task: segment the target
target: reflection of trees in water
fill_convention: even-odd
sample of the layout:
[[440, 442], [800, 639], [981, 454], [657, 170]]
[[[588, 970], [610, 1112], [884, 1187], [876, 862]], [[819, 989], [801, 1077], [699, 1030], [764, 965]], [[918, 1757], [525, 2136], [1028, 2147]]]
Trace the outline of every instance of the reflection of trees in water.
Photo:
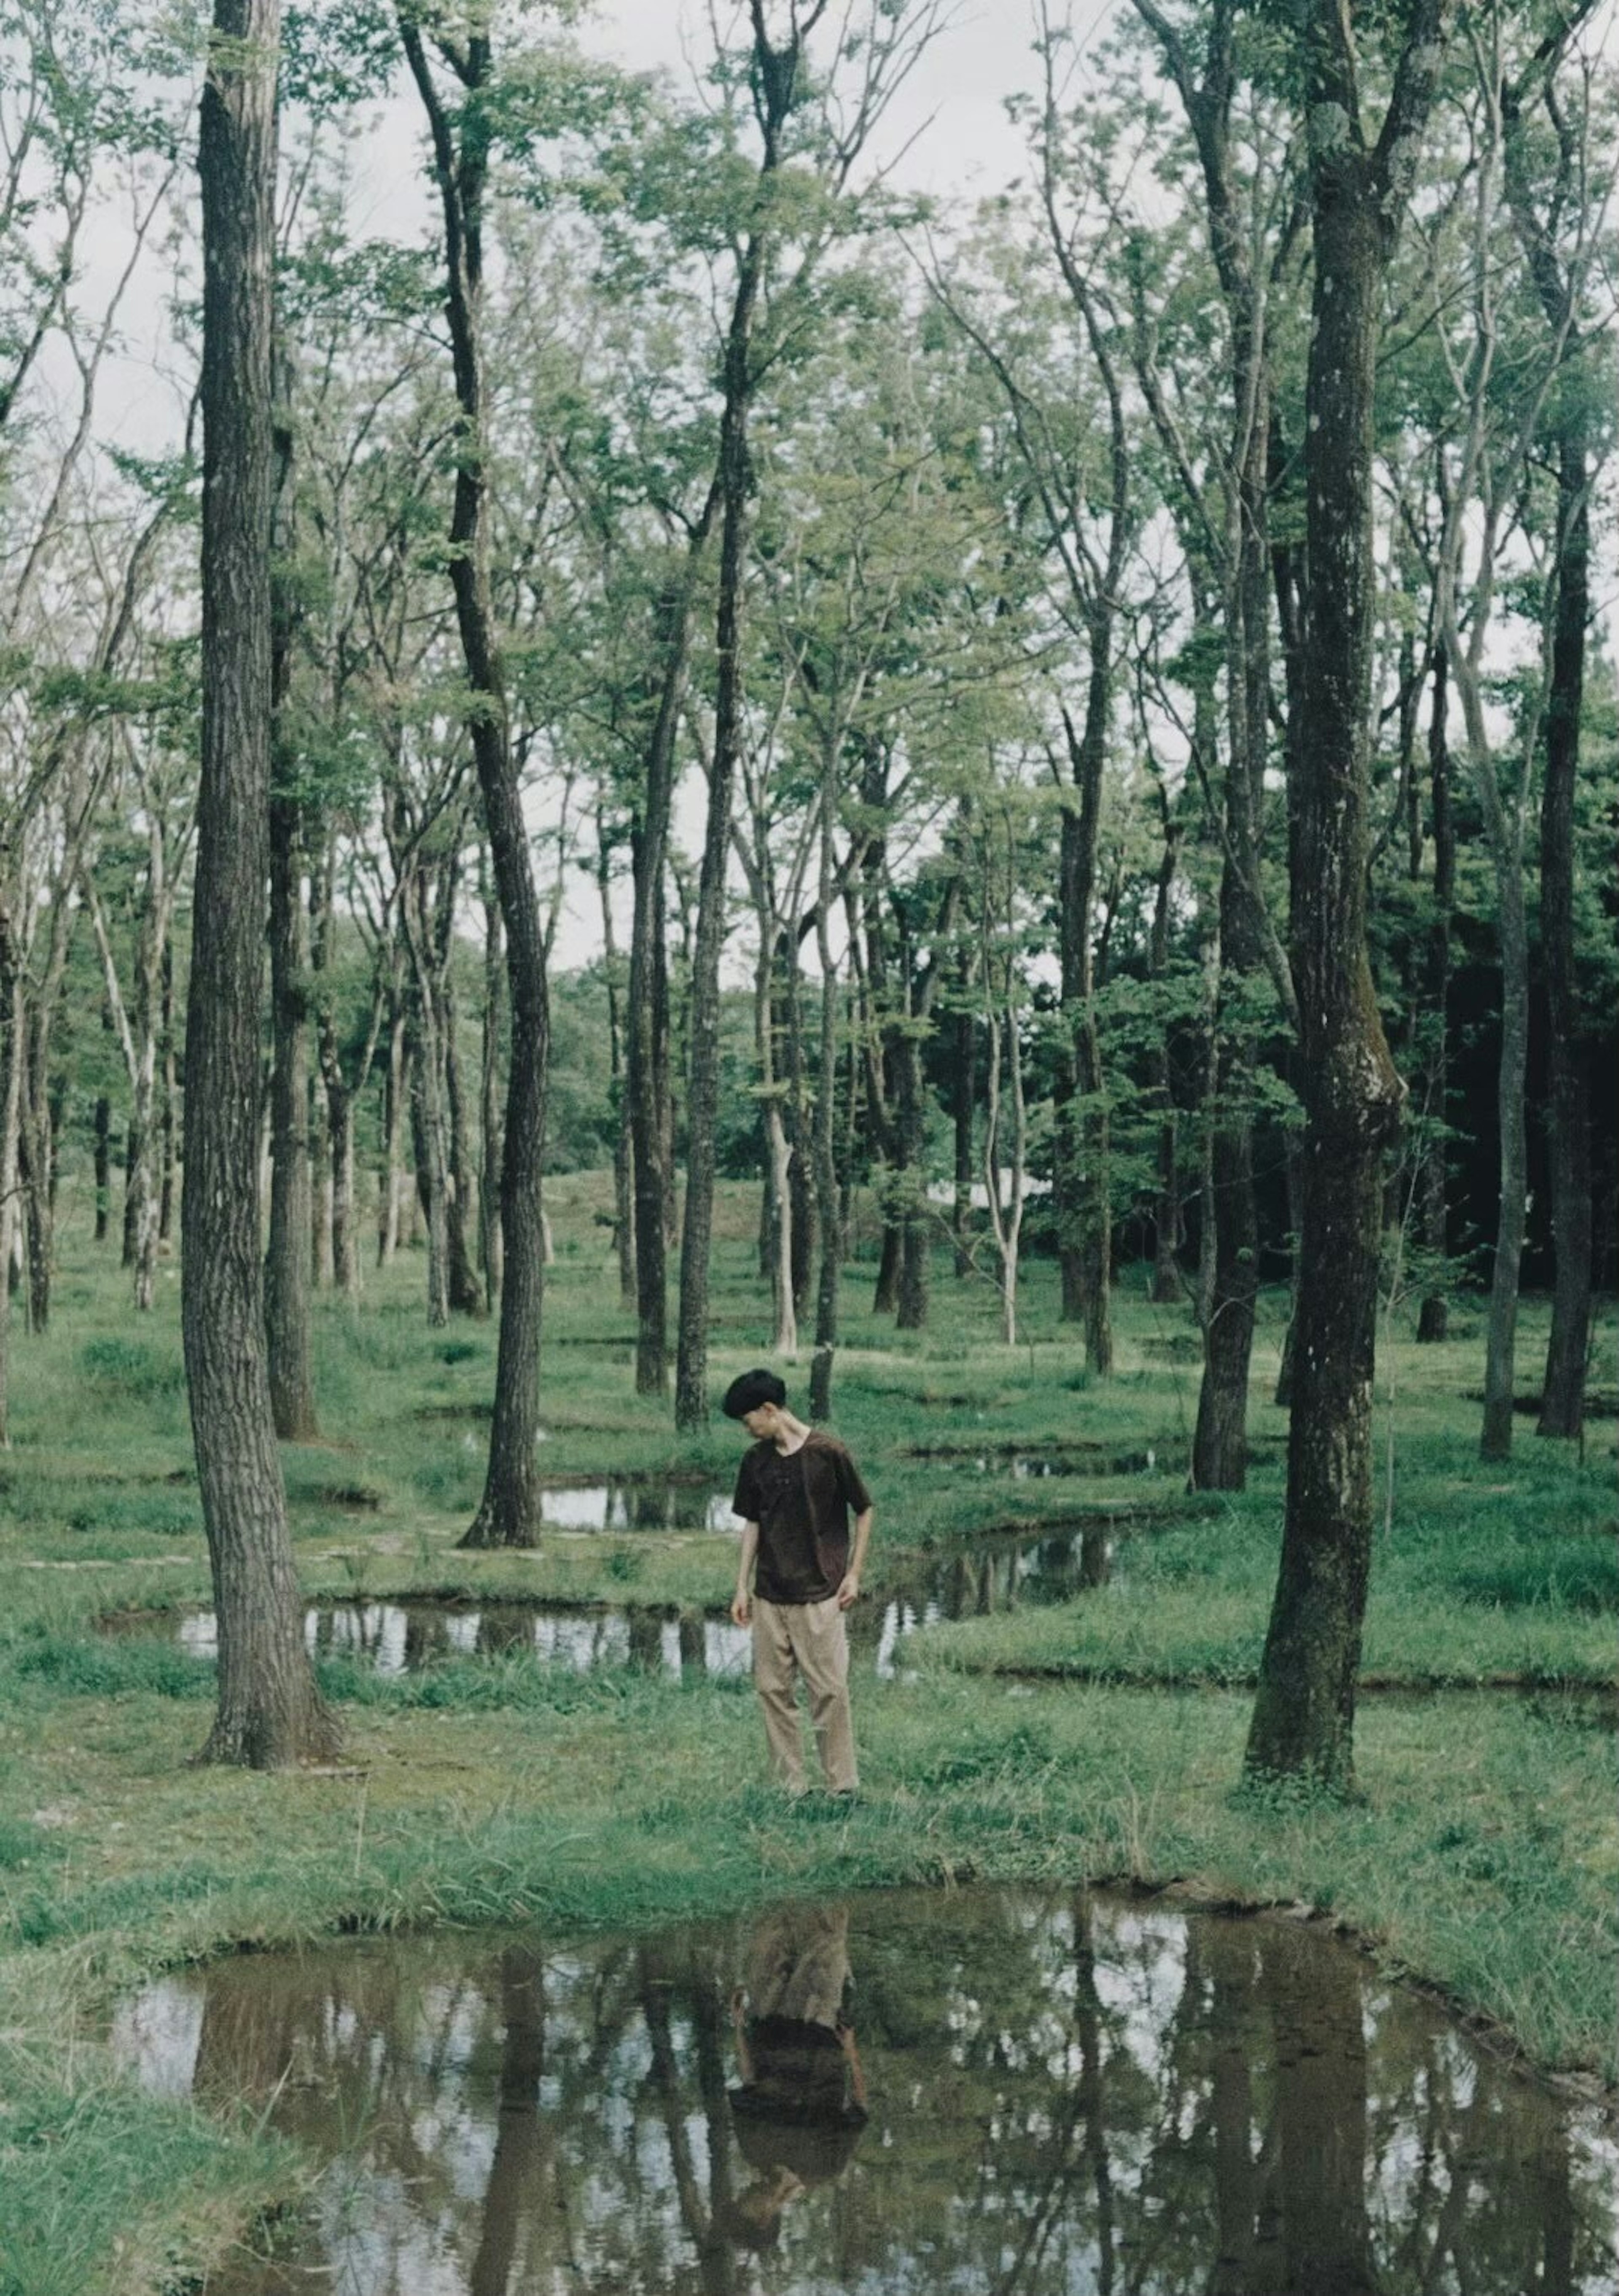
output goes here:
[[662, 1619], [658, 1611], [643, 1608], [632, 1608], [627, 1613], [628, 1640], [628, 1658], [630, 1665], [644, 1672], [658, 1673], [662, 1669]]
[[[797, 2199], [782, 2218], [781, 2274], [845, 2284], [953, 2284], [1009, 2296], [1062, 2296], [1077, 2285], [1110, 2296], [1393, 2296], [1460, 2288], [1475, 2296], [1606, 2289], [1605, 2194], [1553, 2103], [1476, 2054], [1427, 2006], [1384, 1987], [1333, 1939], [1264, 1923], [1222, 1923], [1013, 1893], [871, 1901], [855, 1911], [849, 1944], [872, 2126], [842, 2178]], [[327, 2156], [343, 2152], [348, 2234], [331, 2204], [309, 2260], [366, 2254], [366, 2296], [408, 2296], [429, 2257], [460, 2259], [446, 2286], [485, 2296], [561, 2284], [593, 2295], [633, 2286], [650, 2296], [732, 2296], [753, 2282], [720, 2232], [743, 2177], [725, 2093], [735, 2075], [724, 2007], [743, 1964], [744, 1939], [718, 1931], [540, 1954], [532, 1945], [459, 1957], [450, 1945], [224, 1964], [207, 1977], [194, 2079], [199, 2095], [270, 2100], [275, 2123]]]
[[540, 2110], [540, 2081], [544, 2070], [544, 1964], [532, 1948], [517, 1946], [502, 1955], [500, 1979], [501, 2013], [503, 2023], [495, 2143], [484, 2197], [478, 2241], [468, 2280], [469, 2296], [506, 2296], [517, 2251], [525, 2194], [537, 2180], [542, 2165], [543, 2124]]
[[493, 1606], [484, 1607], [478, 1614], [475, 1645], [476, 1654], [481, 1657], [504, 1657], [533, 1648], [534, 1617], [531, 1610], [511, 1605]]
[[678, 1620], [677, 1633], [680, 1666], [683, 1676], [699, 1675], [707, 1673], [707, 1643], [705, 1621], [700, 1613], [684, 1612]]
[[414, 1670], [449, 1655], [452, 1648], [448, 1617], [443, 1610], [421, 1605], [408, 1605], [405, 1611], [404, 1663], [406, 1670]]

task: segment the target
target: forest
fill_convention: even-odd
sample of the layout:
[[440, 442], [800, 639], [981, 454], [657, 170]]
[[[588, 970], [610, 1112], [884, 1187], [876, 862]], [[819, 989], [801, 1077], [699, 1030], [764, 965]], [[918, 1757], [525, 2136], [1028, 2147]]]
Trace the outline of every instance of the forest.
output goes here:
[[[980, 2199], [960, 2241], [964, 2289], [1111, 2286], [1125, 2122], [1149, 2092], [1177, 2247], [1132, 2287], [1599, 2290], [1619, 2244], [1599, 2196], [1612, 2114], [1614, 1456], [1619, 1267], [1619, 684], [1613, 629], [1619, 85], [1610, 9], [1586, 0], [997, 0], [990, 17], [947, 0], [0, 0], [0, 1530], [11, 1614], [0, 1626], [0, 2296], [213, 2288], [254, 2296], [348, 2271], [321, 2179], [348, 2159], [375, 2296], [501, 2296], [555, 2269], [536, 2152], [503, 2182], [506, 2116], [544, 2098], [552, 1951], [679, 1970], [631, 1985], [680, 2203], [626, 2262], [618, 2202], [572, 2251], [575, 2285], [732, 2293], [878, 2268], [875, 2148], [793, 2203], [765, 2281], [736, 2277], [717, 2009], [744, 1931], [640, 1946], [642, 1933], [895, 1885], [1026, 1887], [1025, 1911], [960, 1915], [958, 1985], [1002, 1918], [1078, 2037], [1072, 2138], [1092, 2202], [1018, 2153], [1016, 2209], [1054, 2226], [994, 2264]], [[1344, 2188], [1226, 2179], [1236, 2104], [1197, 2018], [1356, 2024], [1359, 1976], [1162, 1922], [1182, 2005], [1127, 2013], [1146, 1952], [1113, 1888], [1334, 1925], [1373, 1969], [1411, 1975], [1537, 2080], [1534, 2192], [1497, 2238], [1438, 2191], [1393, 2205], [1368, 2119], [1404, 2042], [1326, 2102], [1255, 2070], [1255, 2147], [1325, 2114]], [[401, 2166], [357, 2094], [323, 2134], [282, 2087], [365, 2085], [280, 1980], [211, 1993], [183, 2095], [129, 2042], [135, 1990], [225, 1951], [447, 1926], [504, 1938], [482, 1986], [503, 2132], [457, 2277], [434, 2278], [377, 2196]], [[876, 1545], [848, 1621], [863, 1792], [807, 1823], [768, 1792], [729, 1599], [740, 1440], [719, 1398], [755, 1365], [854, 1447], [877, 1500]], [[992, 18], [1006, 78], [986, 158], [958, 102]], [[635, 2046], [566, 2008], [554, 2043], [633, 2087]], [[875, 1995], [879, 2065], [920, 2046], [896, 1961]], [[1171, 2091], [1205, 2081], [1216, 2194], [1177, 2136]], [[419, 2013], [407, 1963], [331, 1981]], [[707, 2202], [673, 2103], [684, 2079], [707, 2115]], [[888, 1969], [887, 1915], [855, 1913], [852, 1955]], [[997, 2112], [975, 2058], [961, 2125]]]

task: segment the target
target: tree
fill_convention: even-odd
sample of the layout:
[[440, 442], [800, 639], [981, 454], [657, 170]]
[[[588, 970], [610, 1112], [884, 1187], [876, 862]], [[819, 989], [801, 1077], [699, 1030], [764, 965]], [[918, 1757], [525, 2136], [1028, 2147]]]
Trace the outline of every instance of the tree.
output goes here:
[[271, 355], [278, 0], [216, 0], [200, 131], [204, 261], [203, 338], [202, 736], [186, 1055], [182, 1315], [192, 1419], [219, 1636], [218, 1709], [203, 1759], [267, 1768], [332, 1755], [338, 1728], [319, 1695], [306, 1650], [266, 1369], [258, 1179], [258, 1046], [271, 750]]
[[759, 141], [759, 157], [739, 247], [724, 340], [720, 431], [716, 479], [721, 541], [715, 619], [715, 719], [691, 987], [686, 1198], [683, 1222], [675, 1400], [676, 1424], [686, 1431], [707, 1423], [707, 1310], [719, 1082], [719, 963], [724, 935], [732, 809], [745, 709], [742, 615], [749, 519], [756, 480], [748, 432], [764, 363], [756, 338], [771, 270], [785, 241], [791, 199], [803, 202], [798, 264], [774, 287], [778, 357], [784, 315], [807, 328], [810, 286], [834, 234], [859, 227], [859, 216], [847, 197], [853, 171], [875, 121], [937, 25], [936, 0], [869, 0], [862, 20], [841, 26], [840, 60], [856, 65], [856, 94], [845, 118], [830, 94], [816, 102], [808, 53], [811, 37], [828, 13], [828, 0], [787, 0], [779, 33], [766, 0], [749, 0], [749, 33], [743, 70]]
[[290, 406], [290, 365], [283, 342], [276, 357], [275, 464], [271, 653], [273, 746], [269, 816], [269, 932], [273, 1054], [270, 1095], [272, 1175], [266, 1273], [267, 1358], [272, 1408], [276, 1434], [285, 1439], [309, 1440], [318, 1432], [313, 1381], [310, 1317], [312, 1202], [310, 1176], [307, 952], [302, 897], [303, 820], [288, 721], [297, 616], [291, 570], [297, 488]]
[[[1205, 502], [1154, 373], [1137, 350], [1149, 405], [1194, 509], [1221, 585], [1229, 737], [1222, 790], [1206, 792], [1223, 851], [1219, 898], [1220, 1002], [1209, 1186], [1214, 1228], [1212, 1295], [1203, 1319], [1204, 1362], [1190, 1478], [1195, 1488], [1241, 1489], [1246, 1482], [1247, 1392], [1259, 1273], [1259, 1228], [1254, 1176], [1255, 987], [1276, 937], [1264, 911], [1261, 866], [1264, 780], [1271, 723], [1270, 456], [1273, 429], [1270, 294], [1286, 248], [1266, 250], [1265, 225], [1285, 186], [1292, 155], [1284, 153], [1273, 184], [1257, 165], [1245, 185], [1232, 147], [1232, 109], [1239, 81], [1236, 7], [1219, 0], [1209, 9], [1200, 78], [1177, 29], [1152, 0], [1134, 0], [1182, 100], [1202, 176], [1209, 246], [1225, 312], [1230, 438], [1217, 458], [1221, 502]], [[1280, 966], [1285, 1004], [1291, 988]]]
[[1382, 291], [1444, 59], [1451, 0], [1416, 0], [1395, 62], [1383, 127], [1369, 142], [1361, 109], [1354, 15], [1352, 9], [1317, 5], [1300, 37], [1299, 57], [1309, 148], [1314, 275], [1306, 406], [1307, 636], [1296, 759], [1290, 932], [1305, 1123], [1293, 1390], [1282, 1553], [1245, 1759], [1250, 1777], [1297, 1776], [1341, 1792], [1353, 1785], [1353, 1722], [1371, 1545], [1371, 1398], [1382, 1214], [1382, 1157], [1398, 1126], [1402, 1093], [1383, 1034], [1366, 944], [1370, 701], [1373, 634], [1372, 412]]
[[399, 32], [430, 131], [433, 167], [444, 213], [446, 294], [459, 411], [450, 570], [468, 684], [470, 736], [506, 945], [511, 1036], [501, 1185], [503, 1284], [495, 1403], [485, 1493], [463, 1545], [532, 1546], [538, 1537], [538, 1374], [545, 1247], [541, 1192], [549, 1021], [545, 937], [528, 849], [507, 711], [505, 670], [490, 584], [485, 394], [480, 316], [483, 280], [483, 228], [495, 82], [492, 42], [477, 9], [461, 34], [431, 19], [433, 45], [464, 93], [456, 116], [446, 103], [427, 54], [423, 20], [402, 8]]
[[[1607, 337], [1597, 324], [1582, 324], [1590, 226], [1582, 189], [1591, 165], [1590, 70], [1578, 78], [1571, 97], [1557, 85], [1557, 68], [1574, 26], [1563, 20], [1541, 41], [1527, 67], [1501, 90], [1504, 192], [1549, 336], [1564, 353], [1549, 415], [1557, 460], [1557, 521], [1541, 824], [1541, 929], [1548, 1006], [1549, 1129], [1555, 1274], [1552, 1315], [1538, 1433], [1573, 1439], [1582, 1432], [1591, 1304], [1590, 1063], [1576, 992], [1574, 816], [1590, 603], [1590, 492], [1593, 478], [1590, 351]], [[1533, 129], [1541, 114], [1555, 155], [1543, 187], [1536, 183]]]

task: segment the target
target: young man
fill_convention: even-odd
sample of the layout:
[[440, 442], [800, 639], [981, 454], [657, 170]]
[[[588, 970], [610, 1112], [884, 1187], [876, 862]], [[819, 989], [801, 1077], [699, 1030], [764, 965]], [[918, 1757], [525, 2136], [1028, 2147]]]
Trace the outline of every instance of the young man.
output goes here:
[[[732, 1505], [744, 1524], [732, 1619], [740, 1627], [752, 1625], [755, 1682], [763, 1711], [773, 1775], [795, 1797], [805, 1791], [802, 1737], [795, 1692], [797, 1676], [804, 1677], [825, 1783], [832, 1792], [853, 1795], [858, 1784], [847, 1686], [848, 1654], [844, 1614], [858, 1596], [872, 1524], [872, 1503], [846, 1448], [833, 1437], [807, 1426], [786, 1407], [786, 1385], [768, 1370], [756, 1370], [732, 1382], [722, 1407], [756, 1439], [741, 1463]], [[852, 1553], [848, 1518], [855, 1514]]]

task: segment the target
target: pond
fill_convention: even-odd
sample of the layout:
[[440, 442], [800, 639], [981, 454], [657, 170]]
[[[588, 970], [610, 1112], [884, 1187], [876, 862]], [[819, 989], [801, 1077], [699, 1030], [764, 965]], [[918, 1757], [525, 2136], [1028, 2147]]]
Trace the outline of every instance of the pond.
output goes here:
[[[454, 1657], [505, 1658], [522, 1652], [578, 1670], [630, 1664], [672, 1674], [746, 1672], [751, 1661], [751, 1636], [724, 1617], [635, 1604], [593, 1610], [540, 1603], [486, 1603], [409, 1597], [399, 1601], [352, 1601], [310, 1604], [305, 1613], [305, 1640], [311, 1655], [357, 1657], [394, 1676]], [[1108, 1578], [1114, 1544], [1102, 1526], [1081, 1531], [1026, 1540], [993, 1540], [930, 1561], [859, 1604], [849, 1619], [854, 1659], [887, 1678], [896, 1673], [899, 1645], [918, 1627], [1034, 1603], [1060, 1600]], [[217, 1655], [217, 1625], [211, 1610], [199, 1608], [172, 1614], [113, 1613], [102, 1624], [114, 1633], [170, 1632], [200, 1660]]]
[[210, 2296], [284, 2296], [315, 2286], [346, 2296], [508, 2296], [563, 2288], [626, 2296], [821, 2296], [823, 2291], [950, 2291], [950, 2296], [1429, 2296], [1597, 2295], [1615, 2286], [1615, 2149], [1594, 2114], [1563, 2103], [1484, 2052], [1439, 2011], [1312, 1926], [1182, 1912], [1169, 1904], [1023, 1890], [887, 1893], [649, 1936], [361, 1941], [290, 1957], [242, 1957], [151, 1985], [118, 2013], [116, 2046], [149, 2090], [215, 2105], [241, 2101], [307, 2149], [317, 2170], [306, 2210], [279, 2231], [274, 2258], [241, 2257]]

